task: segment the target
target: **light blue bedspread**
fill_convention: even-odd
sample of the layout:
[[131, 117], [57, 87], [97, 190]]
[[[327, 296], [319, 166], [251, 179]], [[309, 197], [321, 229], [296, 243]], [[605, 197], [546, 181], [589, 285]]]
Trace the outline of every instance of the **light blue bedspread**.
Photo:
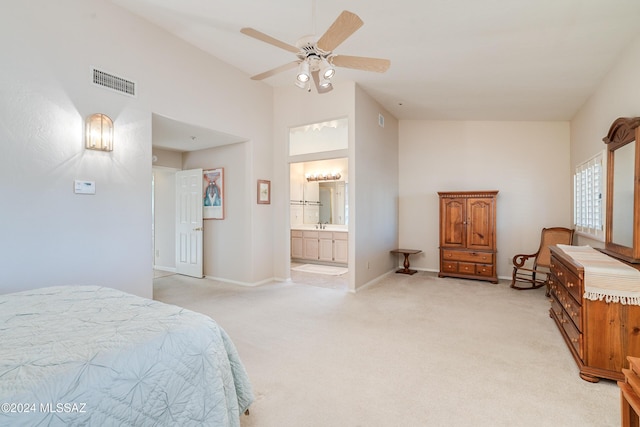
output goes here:
[[179, 307], [139, 297], [109, 288], [89, 286], [60, 286], [16, 293], [0, 296], [0, 426], [62, 425], [119, 426], [240, 426], [239, 417], [254, 400], [248, 376], [229, 337], [211, 318]]

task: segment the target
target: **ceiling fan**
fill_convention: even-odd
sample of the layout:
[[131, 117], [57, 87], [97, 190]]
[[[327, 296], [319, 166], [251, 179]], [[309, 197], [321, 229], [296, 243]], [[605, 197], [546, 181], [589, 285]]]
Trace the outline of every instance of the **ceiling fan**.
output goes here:
[[306, 36], [299, 39], [294, 46], [276, 39], [252, 28], [242, 28], [241, 32], [246, 35], [296, 54], [297, 60], [251, 77], [254, 80], [261, 80], [290, 69], [297, 68], [296, 86], [310, 91], [310, 82], [312, 79], [319, 94], [333, 90], [331, 79], [335, 73], [335, 67], [342, 67], [367, 71], [384, 72], [390, 67], [390, 60], [384, 59], [355, 56], [339, 55], [332, 52], [342, 43], [364, 24], [357, 14], [344, 10], [320, 38], [313, 36]]

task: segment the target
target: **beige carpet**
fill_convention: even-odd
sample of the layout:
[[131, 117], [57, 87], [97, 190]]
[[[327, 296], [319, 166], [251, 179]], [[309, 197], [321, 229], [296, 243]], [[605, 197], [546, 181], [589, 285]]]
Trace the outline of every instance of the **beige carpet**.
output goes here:
[[276, 283], [250, 288], [176, 275], [155, 279], [155, 298], [207, 314], [216, 320], [231, 336], [249, 373], [257, 399], [251, 408], [251, 415], [242, 417], [242, 427], [425, 426], [616, 426], [620, 424], [618, 388], [614, 382], [604, 380], [594, 385], [579, 379], [577, 368], [556, 327], [548, 315], [549, 304], [542, 288], [534, 291], [514, 291], [504, 284], [438, 278], [432, 273], [420, 272], [412, 276], [392, 274], [382, 282], [356, 294], [334, 289], [290, 283]]

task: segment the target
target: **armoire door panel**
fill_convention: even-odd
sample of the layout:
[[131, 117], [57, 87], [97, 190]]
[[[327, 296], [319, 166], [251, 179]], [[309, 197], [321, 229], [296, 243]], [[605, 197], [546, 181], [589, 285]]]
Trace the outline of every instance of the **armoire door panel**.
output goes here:
[[479, 198], [469, 198], [467, 206], [468, 213], [467, 230], [467, 247], [471, 249], [493, 249], [492, 229], [491, 220], [493, 217], [493, 199]]
[[465, 230], [466, 220], [466, 204], [464, 200], [451, 199], [447, 201], [443, 206], [443, 215], [447, 220], [444, 226], [442, 237], [441, 245], [445, 245], [453, 247], [458, 246], [465, 246], [465, 240], [466, 234]]

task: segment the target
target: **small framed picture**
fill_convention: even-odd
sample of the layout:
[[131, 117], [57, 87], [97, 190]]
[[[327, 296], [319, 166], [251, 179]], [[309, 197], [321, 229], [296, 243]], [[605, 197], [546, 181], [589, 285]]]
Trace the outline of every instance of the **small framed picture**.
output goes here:
[[271, 185], [269, 180], [257, 180], [257, 204], [270, 204], [270, 185]]

